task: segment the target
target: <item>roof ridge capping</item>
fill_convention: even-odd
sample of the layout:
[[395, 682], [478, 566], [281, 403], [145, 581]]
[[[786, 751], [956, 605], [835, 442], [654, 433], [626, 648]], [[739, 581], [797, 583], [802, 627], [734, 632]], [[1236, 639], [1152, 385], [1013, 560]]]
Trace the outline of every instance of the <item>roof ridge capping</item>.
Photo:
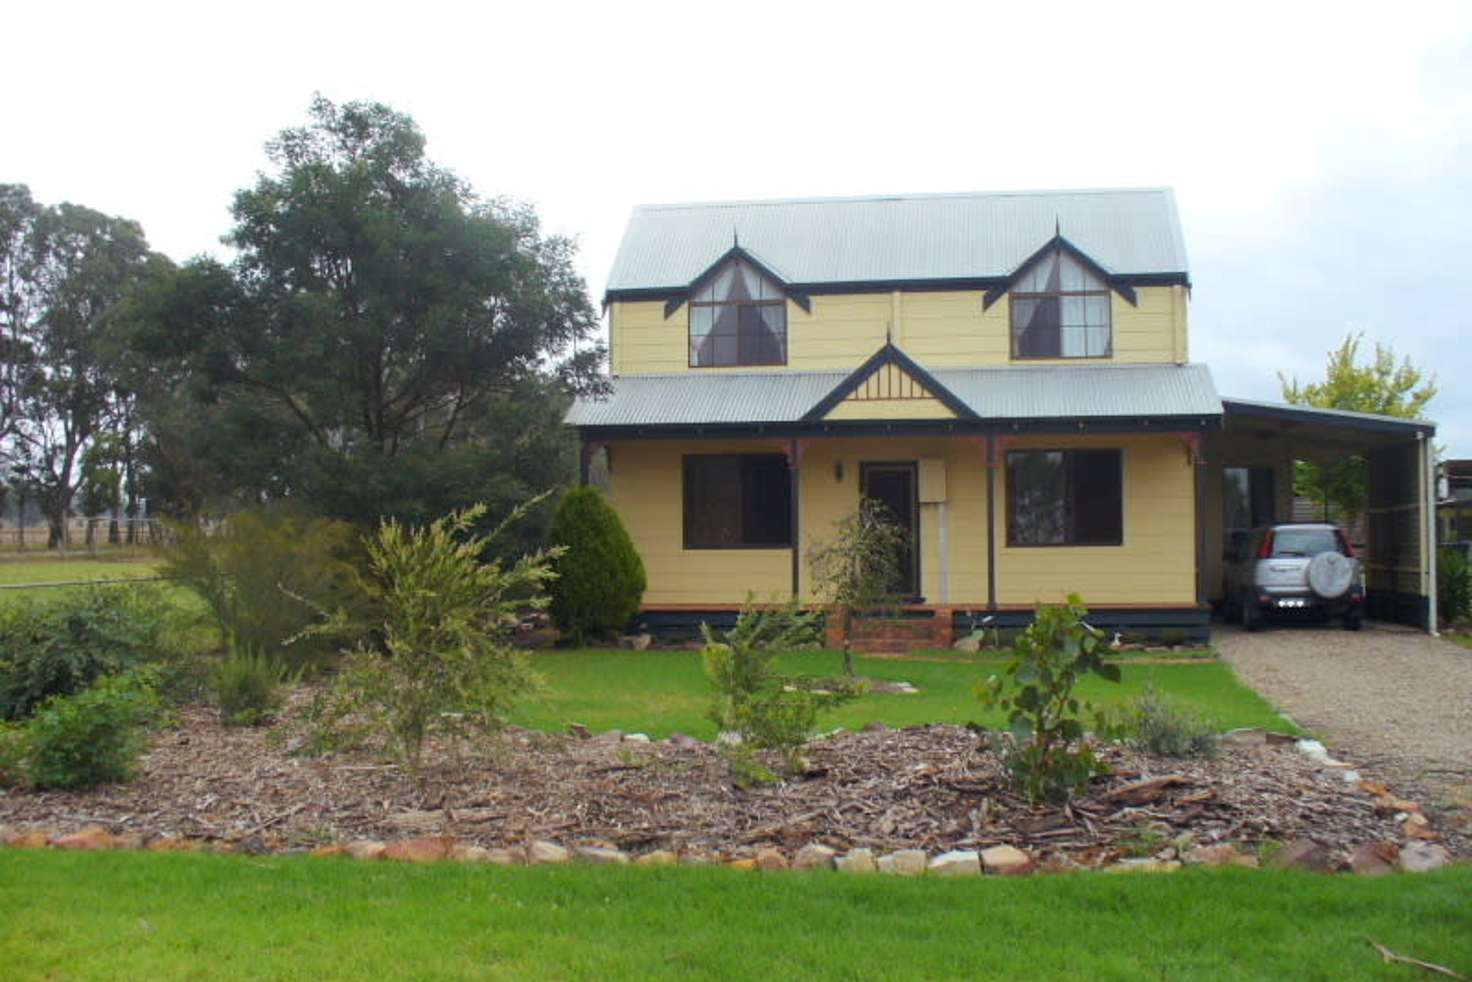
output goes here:
[[1175, 210], [1173, 188], [1168, 185], [1110, 187], [937, 192], [908, 192], [853, 195], [734, 199], [675, 202], [656, 202], [635, 204], [634, 211], [650, 211], [707, 208], [743, 208], [767, 206], [777, 207], [798, 204], [842, 204], [846, 203], [981, 198], [1034, 197], [1077, 195], [1163, 194], [1171, 197], [1171, 208]]

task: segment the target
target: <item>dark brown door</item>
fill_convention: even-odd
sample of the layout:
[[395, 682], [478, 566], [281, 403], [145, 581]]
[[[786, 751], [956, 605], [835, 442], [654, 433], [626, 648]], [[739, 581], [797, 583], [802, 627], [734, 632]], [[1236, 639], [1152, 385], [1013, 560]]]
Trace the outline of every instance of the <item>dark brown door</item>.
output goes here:
[[863, 463], [860, 470], [860, 492], [862, 496], [879, 501], [898, 524], [906, 530], [909, 539], [901, 561], [905, 579], [901, 586], [901, 595], [908, 599], [918, 599], [919, 587], [918, 470], [915, 462], [896, 463]]

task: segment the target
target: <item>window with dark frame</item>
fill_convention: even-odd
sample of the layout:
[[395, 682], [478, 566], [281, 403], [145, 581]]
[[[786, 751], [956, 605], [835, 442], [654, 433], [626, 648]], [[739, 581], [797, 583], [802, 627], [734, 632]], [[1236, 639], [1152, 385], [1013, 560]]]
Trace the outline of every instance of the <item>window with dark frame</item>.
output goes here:
[[783, 365], [787, 363], [787, 323], [786, 296], [781, 286], [744, 260], [734, 259], [696, 291], [689, 304], [689, 367]]
[[1048, 358], [1096, 358], [1112, 356], [1112, 322], [1110, 288], [1103, 278], [1067, 250], [1058, 248], [1043, 256], [1021, 275], [1010, 291], [1012, 354], [1013, 359]]
[[783, 454], [728, 454], [720, 455], [686, 455], [683, 459], [684, 548], [690, 549], [787, 548], [792, 545], [791, 483], [787, 460]]
[[1042, 450], [1007, 452], [1007, 541], [1009, 546], [1119, 546], [1123, 541], [1122, 451], [1116, 450]]

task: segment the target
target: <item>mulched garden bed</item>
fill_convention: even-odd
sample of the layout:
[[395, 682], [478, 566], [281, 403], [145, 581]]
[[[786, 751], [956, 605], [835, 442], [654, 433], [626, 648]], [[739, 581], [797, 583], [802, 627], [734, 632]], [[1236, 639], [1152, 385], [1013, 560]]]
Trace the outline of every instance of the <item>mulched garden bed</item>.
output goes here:
[[841, 851], [863, 846], [879, 851], [913, 848], [934, 852], [1009, 844], [1061, 864], [1102, 865], [1125, 855], [1148, 855], [1188, 832], [1195, 844], [1284, 842], [1307, 837], [1343, 854], [1366, 842], [1404, 839], [1404, 819], [1393, 796], [1375, 796], [1281, 743], [1224, 748], [1214, 760], [1188, 761], [1155, 758], [1116, 746], [1102, 751], [1113, 771], [1065, 808], [1032, 808], [1005, 787], [999, 761], [968, 728], [945, 725], [840, 733], [811, 744], [806, 775], [777, 785], [737, 789], [717, 748], [685, 737], [646, 743], [608, 732], [587, 739], [517, 730], [458, 762], [439, 752], [421, 788], [371, 754], [293, 755], [283, 733], [222, 727], [214, 710], [200, 706], [181, 710], [177, 728], [160, 733], [133, 783], [79, 792], [0, 792], [0, 824], [17, 829], [67, 829], [97, 823], [114, 833], [210, 840], [244, 850], [273, 850], [352, 840], [444, 835], [484, 846], [521, 845], [533, 840], [614, 845], [633, 854], [658, 848], [731, 858], [769, 845], [788, 850], [819, 842]]

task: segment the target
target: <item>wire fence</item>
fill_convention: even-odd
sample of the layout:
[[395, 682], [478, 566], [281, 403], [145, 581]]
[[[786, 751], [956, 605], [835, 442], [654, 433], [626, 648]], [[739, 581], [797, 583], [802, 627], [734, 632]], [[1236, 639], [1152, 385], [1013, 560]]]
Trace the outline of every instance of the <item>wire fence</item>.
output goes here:
[[146, 555], [172, 542], [172, 531], [158, 519], [92, 517], [69, 518], [61, 530], [60, 542], [55, 541], [49, 525], [0, 525], [0, 554], [40, 554], [61, 552], [121, 558]]

